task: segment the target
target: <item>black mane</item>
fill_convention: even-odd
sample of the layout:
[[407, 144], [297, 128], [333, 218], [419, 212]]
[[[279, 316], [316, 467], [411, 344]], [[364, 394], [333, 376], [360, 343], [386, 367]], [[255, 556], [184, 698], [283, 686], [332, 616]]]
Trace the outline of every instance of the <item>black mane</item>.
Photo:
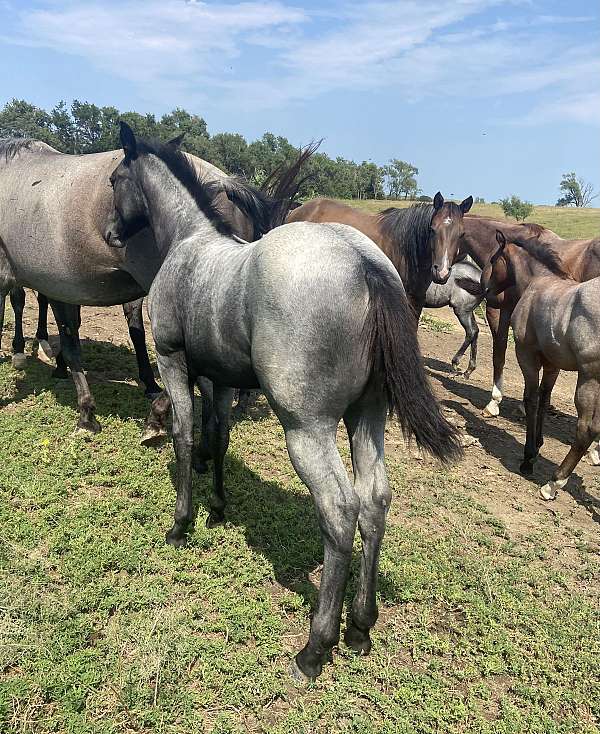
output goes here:
[[[4, 138], [0, 138], [0, 156], [4, 156], [6, 162], [13, 159], [23, 150], [31, 150], [32, 146], [43, 142], [33, 138], [21, 137], [17, 138], [13, 137], [8, 137]], [[44, 152], [59, 152], [48, 146], [49, 150], [44, 149]]]
[[405, 208], [389, 208], [382, 211], [379, 215], [380, 226], [382, 234], [390, 239], [399, 254], [404, 254], [410, 275], [416, 275], [422, 265], [428, 262], [429, 250], [430, 227], [434, 209], [431, 204], [420, 204]]

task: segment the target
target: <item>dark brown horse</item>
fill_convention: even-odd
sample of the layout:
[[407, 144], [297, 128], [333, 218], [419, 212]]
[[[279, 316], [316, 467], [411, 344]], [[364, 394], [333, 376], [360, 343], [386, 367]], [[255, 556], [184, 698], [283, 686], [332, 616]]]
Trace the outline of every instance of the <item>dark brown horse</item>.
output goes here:
[[446, 282], [458, 252], [459, 241], [463, 233], [463, 216], [471, 207], [473, 200], [470, 196], [458, 205], [453, 202], [445, 202], [442, 194], [438, 191], [432, 205], [417, 205], [407, 208], [389, 208], [377, 214], [372, 214], [330, 199], [317, 198], [295, 209], [288, 215], [287, 222], [307, 221], [319, 223], [337, 223], [350, 225], [369, 237], [387, 255], [400, 275], [410, 303], [418, 319], [424, 305], [426, 291], [432, 281], [442, 284]]
[[[499, 247], [482, 273], [481, 284], [487, 296], [495, 297], [510, 283], [518, 298], [511, 321], [515, 338], [516, 352], [525, 383], [524, 401], [527, 419], [527, 437], [520, 472], [529, 476], [543, 444], [543, 423], [555, 382], [561, 370], [578, 371], [575, 401], [578, 417], [576, 435], [569, 452], [548, 483], [540, 489], [541, 496], [547, 500], [555, 499], [558, 489], [565, 485], [569, 476], [600, 431], [600, 345], [597, 336], [600, 326], [600, 278], [579, 282], [574, 280], [555, 250], [539, 242], [537, 238], [520, 239], [519, 246], [507, 244], [504, 235], [498, 230], [497, 239]], [[538, 374], [543, 367], [541, 386]]]
[[[600, 239], [592, 239], [564, 240], [550, 230], [533, 223], [517, 224], [489, 218], [470, 215], [464, 218], [463, 223], [464, 232], [460, 242], [460, 254], [469, 254], [482, 269], [486, 266], [497, 249], [496, 231], [500, 230], [508, 242], [521, 243], [536, 242], [543, 245], [549, 245], [559, 253], [564, 266], [575, 280], [582, 282], [600, 276]], [[508, 280], [501, 292], [487, 300], [486, 314], [493, 340], [493, 383], [491, 398], [485, 409], [489, 415], [497, 417], [502, 396], [503, 374], [511, 316], [519, 299], [515, 284], [515, 273], [507, 270], [505, 276]]]

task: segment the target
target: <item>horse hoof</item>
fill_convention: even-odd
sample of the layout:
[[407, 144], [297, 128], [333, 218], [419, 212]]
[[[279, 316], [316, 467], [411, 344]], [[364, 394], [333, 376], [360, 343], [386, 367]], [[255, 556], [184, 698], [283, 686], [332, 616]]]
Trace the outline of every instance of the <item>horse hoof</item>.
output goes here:
[[209, 530], [224, 523], [225, 521], [224, 513], [212, 510], [209, 514], [206, 520], [206, 526]]
[[368, 655], [371, 651], [372, 643], [368, 632], [363, 632], [353, 625], [349, 624], [345, 632], [344, 637], [345, 644], [356, 653], [359, 655], [364, 656]]
[[589, 451], [588, 454], [588, 458], [590, 463], [594, 466], [600, 466], [600, 453], [598, 448]]
[[200, 475], [207, 473], [209, 469], [207, 462], [201, 459], [193, 459], [192, 465], [196, 473]]
[[160, 427], [152, 425], [150, 426], [146, 426], [140, 439], [140, 444], [147, 447], [154, 447], [160, 445], [167, 436], [167, 432], [165, 428], [161, 426]]
[[458, 362], [456, 363], [452, 362], [451, 364], [451, 368], [454, 373], [460, 374], [460, 367]]
[[187, 538], [185, 534], [177, 530], [171, 529], [165, 536], [166, 543], [176, 548], [184, 547], [187, 542]]
[[101, 425], [93, 418], [86, 421], [78, 421], [77, 427], [75, 431], [75, 435], [83, 435], [96, 434], [102, 431]]
[[519, 470], [522, 475], [525, 476], [531, 476], [533, 473], [533, 466], [531, 462], [523, 462], [520, 466]]
[[493, 417], [499, 416], [500, 410], [498, 401], [492, 400], [485, 406], [483, 413]]
[[14, 369], [19, 370], [24, 370], [26, 365], [26, 357], [24, 353], [15, 353], [12, 357], [12, 365]]
[[54, 362], [54, 356], [53, 351], [49, 343], [45, 340], [39, 340], [38, 347], [36, 355], [38, 359], [46, 364], [52, 365]]
[[545, 500], [550, 501], [556, 499], [559, 489], [563, 488], [567, 482], [567, 478], [562, 480], [551, 480], [539, 489], [540, 497]]
[[296, 659], [293, 659], [289, 667], [289, 673], [292, 678], [295, 682], [300, 684], [305, 685], [315, 680], [309, 677], [310, 676], [305, 675], [298, 665]]

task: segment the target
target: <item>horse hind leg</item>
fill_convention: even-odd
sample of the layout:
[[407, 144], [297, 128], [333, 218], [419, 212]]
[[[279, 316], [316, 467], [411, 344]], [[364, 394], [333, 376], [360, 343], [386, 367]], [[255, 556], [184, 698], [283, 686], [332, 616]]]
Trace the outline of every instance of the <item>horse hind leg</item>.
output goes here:
[[[324, 663], [339, 640], [342, 605], [349, 571], [360, 501], [349, 479], [335, 443], [337, 421], [331, 420], [298, 424], [298, 420], [288, 420], [287, 415], [280, 419], [284, 428], [289, 456], [298, 475], [309, 489], [314, 499], [324, 544], [324, 559], [317, 605], [312, 619], [308, 642], [298, 654], [292, 667], [292, 674], [299, 679], [314, 679], [320, 675]], [[273, 405], [276, 413], [280, 416], [277, 406]]]
[[538, 443], [538, 430], [537, 426], [539, 398], [539, 373], [541, 366], [538, 354], [534, 351], [521, 348], [517, 345], [516, 354], [523, 376], [525, 385], [524, 396], [527, 429], [523, 460], [520, 466], [520, 471], [523, 475], [527, 476], [533, 473], [533, 464], [537, 458], [539, 452]]
[[210, 499], [210, 505], [211, 509], [206, 521], [206, 526], [210, 528], [224, 521], [224, 514], [226, 503], [223, 478], [225, 457], [229, 444], [230, 427], [229, 422], [234, 389], [213, 386], [212, 412], [207, 425], [208, 438], [213, 462], [213, 492]]
[[38, 320], [36, 332], [37, 347], [35, 351], [37, 358], [47, 364], [52, 364], [55, 356], [48, 340], [49, 338], [47, 322], [49, 303], [47, 297], [39, 292], [37, 296], [38, 302]]
[[20, 370], [24, 369], [26, 365], [25, 346], [25, 341], [23, 331], [23, 315], [25, 304], [25, 292], [23, 288], [19, 287], [14, 287], [10, 293], [10, 298], [11, 304], [14, 314], [14, 335], [12, 345], [13, 349], [12, 364], [15, 369]]
[[462, 345], [452, 359], [452, 366], [455, 372], [459, 372], [459, 363], [461, 358], [469, 346], [471, 346], [471, 352], [468, 366], [463, 375], [467, 380], [476, 367], [477, 348], [477, 344], [479, 329], [477, 325], [473, 311], [466, 311], [454, 309], [455, 314], [465, 331], [465, 339]]
[[508, 340], [508, 335], [510, 323], [510, 313], [503, 309], [499, 309], [486, 308], [486, 317], [492, 333], [493, 343], [493, 385], [491, 393], [491, 399], [485, 407], [484, 412], [493, 417], [497, 417], [500, 412], [500, 406], [503, 396], [502, 390], [503, 384], [503, 372], [505, 363]]
[[550, 405], [551, 395], [560, 371], [552, 367], [544, 367], [542, 380], [540, 386], [538, 407], [536, 444], [538, 451], [542, 446], [544, 442], [543, 435], [543, 427], [545, 416]]
[[370, 631], [378, 617], [376, 598], [380, 548], [384, 533], [387, 512], [391, 502], [391, 494], [384, 462], [384, 436], [386, 417], [386, 405], [383, 396], [372, 390], [347, 410], [344, 419], [350, 440], [354, 477], [354, 487], [360, 501], [358, 525], [362, 541], [362, 554], [358, 585], [349, 616], [344, 638], [347, 645], [360, 654], [369, 654], [371, 647]]
[[60, 354], [66, 366], [70, 368], [72, 377], [76, 388], [79, 412], [78, 429], [96, 433], [100, 431], [101, 427], [95, 417], [95, 403], [82, 367], [81, 358], [81, 348], [79, 339], [80, 313], [79, 306], [64, 303], [56, 301], [50, 301], [51, 305], [59, 331], [61, 346]]
[[540, 490], [541, 497], [546, 500], [552, 500], [556, 498], [558, 490], [565, 486], [569, 477], [594, 440], [600, 433], [600, 381], [595, 378], [582, 377], [580, 373], [575, 394], [575, 403], [578, 415], [575, 440], [565, 458], [548, 482]]
[[148, 355], [142, 309], [143, 303], [143, 297], [133, 302], [123, 304], [123, 311], [128, 324], [129, 333], [134, 349], [137, 361], [139, 378], [145, 387], [145, 394], [149, 399], [153, 400], [161, 393], [161, 389], [156, 382], [153, 370]]

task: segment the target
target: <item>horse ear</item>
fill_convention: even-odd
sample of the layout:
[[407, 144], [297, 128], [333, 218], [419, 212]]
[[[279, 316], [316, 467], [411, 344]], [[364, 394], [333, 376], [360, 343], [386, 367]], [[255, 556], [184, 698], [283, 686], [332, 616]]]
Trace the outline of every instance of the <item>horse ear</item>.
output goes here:
[[459, 206], [460, 209], [463, 215], [467, 213], [471, 208], [473, 203], [473, 198], [474, 197], [470, 196], [463, 200]]
[[505, 236], [501, 231], [497, 229], [496, 232], [496, 238], [497, 242], [499, 245], [501, 250], [503, 250], [506, 244], [506, 240]]
[[440, 210], [444, 203], [444, 198], [442, 194], [438, 191], [435, 195], [433, 202], [434, 209], [435, 211]]
[[179, 135], [173, 138], [167, 142], [167, 145], [175, 149], [178, 149], [183, 141], [183, 140], [185, 136], [185, 132], [184, 132]]
[[121, 120], [120, 123], [120, 139], [126, 158], [133, 159], [137, 156], [137, 143], [135, 135], [133, 131], [125, 121]]

